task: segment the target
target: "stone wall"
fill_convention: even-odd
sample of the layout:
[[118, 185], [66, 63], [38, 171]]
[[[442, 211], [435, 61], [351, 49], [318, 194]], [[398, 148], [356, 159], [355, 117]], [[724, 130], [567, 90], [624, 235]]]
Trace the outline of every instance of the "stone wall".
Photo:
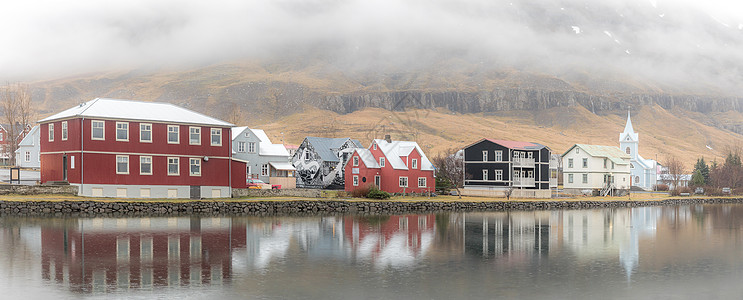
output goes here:
[[44, 201], [0, 201], [0, 216], [76, 216], [80, 217], [155, 216], [232, 215], [299, 215], [376, 214], [430, 213], [448, 211], [460, 212], [473, 211], [545, 210], [631, 207], [667, 205], [680, 205], [714, 203], [743, 203], [743, 198], [707, 199], [685, 198], [654, 201], [487, 201], [480, 202], [416, 201], [407, 202], [339, 200], [257, 201], [219, 201], [213, 200], [168, 202], [170, 201], [148, 202], [98, 201], [64, 201], [60, 202]]
[[321, 198], [323, 190], [319, 189], [233, 189], [232, 194], [234, 198], [251, 197], [293, 197], [316, 198]]
[[78, 187], [71, 185], [48, 186], [30, 185], [0, 185], [0, 195], [9, 194], [31, 195], [48, 194], [61, 194], [78, 195]]

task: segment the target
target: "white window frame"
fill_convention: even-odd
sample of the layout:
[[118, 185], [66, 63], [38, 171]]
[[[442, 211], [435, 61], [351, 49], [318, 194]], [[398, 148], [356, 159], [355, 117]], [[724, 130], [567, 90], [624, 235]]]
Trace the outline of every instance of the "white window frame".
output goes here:
[[417, 161], [418, 163], [417, 159], [412, 159], [411, 166], [412, 164], [412, 169], [417, 169]]
[[582, 182], [583, 184], [587, 184], [588, 182], [588, 175], [589, 174], [586, 173], [582, 174]]
[[379, 159], [379, 163], [381, 167], [385, 167], [385, 163], [386, 161], [385, 157], [380, 157]]
[[503, 179], [503, 170], [495, 170], [495, 180], [498, 181], [502, 181]]
[[357, 175], [353, 175], [353, 186], [358, 186], [359, 184], [359, 176]]
[[[179, 130], [180, 126], [178, 125], [167, 125], [167, 133], [166, 137], [168, 145], [169, 144], [179, 144], [180, 135]], [[171, 133], [175, 133], [175, 137], [176, 137], [175, 141], [171, 141], [170, 137]], [[172, 132], [171, 129], [174, 129]]]
[[418, 180], [418, 187], [421, 188], [426, 188], [427, 186], [427, 178], [425, 177], [419, 177]]
[[[152, 136], [153, 138], [152, 131], [152, 124], [148, 123], [140, 123], [140, 128], [139, 141], [143, 143], [152, 143]], [[141, 134], [144, 132], [149, 132], [149, 139], [143, 139], [143, 135]]]
[[[140, 156], [140, 175], [152, 175], [153, 173], [153, 163], [152, 156]], [[142, 170], [142, 166], [146, 164], [149, 164], [149, 172], [143, 172]], [[145, 164], [145, 160], [149, 160], [149, 162]]]
[[67, 121], [63, 121], [62, 123], [61, 121], [61, 127], [62, 135], [61, 139], [64, 141], [68, 139], [68, 123]]
[[568, 174], [568, 183], [573, 183], [574, 181], [574, 177], [573, 175], [575, 174]]
[[[256, 151], [256, 142], [248, 142], [248, 147], [247, 149], [248, 153], [255, 153]], [[305, 160], [308, 160], [309, 158], [309, 151], [306, 151], [305, 154]]]
[[527, 178], [534, 178], [534, 171], [530, 170], [528, 171], [527, 172]]
[[588, 158], [583, 158], [582, 161], [582, 167], [584, 168], [588, 168]]
[[408, 177], [406, 176], [399, 176], [399, 187], [408, 187]]
[[269, 164], [263, 164], [261, 167], [261, 176], [268, 176], [269, 174]]
[[[211, 133], [210, 137], [211, 141], [211, 146], [222, 146], [222, 128], [211, 128], [210, 133]], [[219, 142], [217, 143], [215, 143], [215, 137], [218, 137], [217, 141]]]
[[30, 162], [30, 156], [31, 158], [30, 152], [31, 151], [25, 151], [25, 162]]
[[55, 124], [52, 123], [48, 124], [48, 140], [49, 142], [53, 142], [54, 140], [54, 125]]
[[483, 150], [482, 153], [482, 161], [484, 162], [488, 161], [488, 152], [487, 150]]
[[[91, 140], [105, 140], [105, 121], [103, 120], [91, 120]], [[98, 124], [102, 126], [100, 126], [101, 133], [101, 137], [96, 137], [95, 134], [95, 130], [97, 129], [96, 125]]]
[[[180, 174], [180, 164], [179, 157], [167, 157], [167, 172], [168, 176], [179, 176]], [[174, 162], [176, 166], [176, 173], [172, 173], [170, 169], [170, 166], [172, 162]]]
[[358, 156], [354, 156], [353, 159], [353, 166], [359, 166], [359, 158]]
[[[118, 141], [129, 141], [129, 137], [128, 122], [116, 122], [115, 140]], [[120, 130], [124, 130], [125, 134], [126, 134], [125, 138], [119, 138], [119, 132]]]
[[568, 158], [568, 168], [573, 168], [574, 164], [574, 159], [572, 158]]
[[495, 152], [494, 150], [495, 161], [500, 162], [504, 161], [503, 160], [502, 150], [496, 150]]
[[[199, 158], [190, 158], [189, 161], [189, 172], [190, 176], [201, 176], [201, 159]], [[193, 167], [196, 166], [198, 167], [198, 172], [194, 172]]]
[[482, 179], [483, 181], [487, 181], [488, 179], [488, 171], [487, 169], [483, 169], [482, 172]]
[[533, 157], [533, 152], [527, 152], [527, 158], [532, 159]]
[[243, 153], [246, 152], [246, 142], [238, 142], [237, 145], [237, 152]]
[[[127, 155], [116, 155], [116, 156], [115, 166], [116, 174], [129, 174], [129, 156]], [[126, 163], [126, 171], [120, 171], [119, 168], [119, 163]], [[124, 159], [125, 161], [120, 162], [120, 159]]]
[[[201, 127], [193, 126], [189, 126], [189, 145], [201, 145]], [[198, 135], [196, 141], [193, 140], [194, 135]]]

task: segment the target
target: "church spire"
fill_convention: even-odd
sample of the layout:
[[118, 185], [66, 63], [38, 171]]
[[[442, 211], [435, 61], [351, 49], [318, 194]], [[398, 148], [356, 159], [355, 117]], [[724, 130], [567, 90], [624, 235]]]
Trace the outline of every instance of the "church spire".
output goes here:
[[630, 115], [630, 111], [628, 111], [627, 119], [624, 131], [619, 135], [619, 141], [622, 142], [638, 142], [639, 138], [638, 134], [634, 131], [632, 124]]
[[626, 125], [624, 131], [624, 133], [628, 133], [630, 134], [634, 133], [634, 130], [631, 121], [630, 115], [630, 111], [628, 109], [628, 113]]

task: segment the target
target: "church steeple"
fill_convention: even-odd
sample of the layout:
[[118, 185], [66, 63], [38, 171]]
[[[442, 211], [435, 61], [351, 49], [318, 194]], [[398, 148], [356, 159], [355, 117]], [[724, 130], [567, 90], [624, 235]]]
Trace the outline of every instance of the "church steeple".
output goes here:
[[627, 121], [626, 124], [624, 131], [624, 133], [634, 133], [634, 132], [631, 121], [630, 112], [628, 109]]
[[621, 133], [619, 139], [620, 143], [622, 142], [626, 142], [630, 141], [637, 142], [639, 141], [639, 137], [637, 133], [634, 131], [631, 120], [630, 112], [628, 111], [627, 119], [624, 131]]

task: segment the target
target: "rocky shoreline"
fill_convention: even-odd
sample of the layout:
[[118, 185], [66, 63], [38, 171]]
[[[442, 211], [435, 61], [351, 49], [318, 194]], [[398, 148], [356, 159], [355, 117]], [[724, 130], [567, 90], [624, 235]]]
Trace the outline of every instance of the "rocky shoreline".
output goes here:
[[0, 201], [0, 216], [50, 216], [93, 217], [162, 216], [265, 215], [319, 215], [352, 214], [392, 214], [446, 212], [537, 210], [586, 209], [673, 205], [707, 204], [714, 203], [743, 203], [743, 198], [685, 198], [644, 201], [623, 200], [619, 201], [584, 201], [576, 200], [564, 201], [556, 200], [534, 201], [485, 201], [471, 202], [449, 201], [368, 201], [346, 200], [306, 200], [214, 201], [210, 200], [177, 202], [159, 201], [150, 202], [126, 201]]

